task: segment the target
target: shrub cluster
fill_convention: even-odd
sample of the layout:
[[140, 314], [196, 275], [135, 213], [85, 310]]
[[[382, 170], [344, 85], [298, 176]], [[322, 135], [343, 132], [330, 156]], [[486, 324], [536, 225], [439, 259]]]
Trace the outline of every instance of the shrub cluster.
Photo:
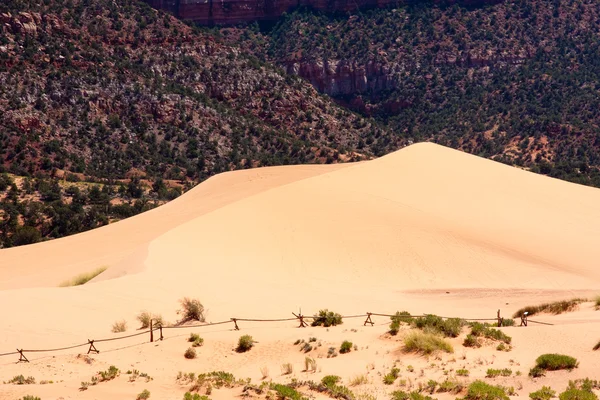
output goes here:
[[467, 393], [464, 398], [466, 400], [509, 400], [504, 388], [498, 386], [490, 385], [480, 380], [476, 380], [476, 381], [470, 384], [467, 390]]
[[238, 345], [236, 349], [237, 352], [240, 353], [248, 351], [253, 347], [254, 343], [252, 336], [248, 335], [244, 335], [240, 337], [238, 341]]
[[454, 351], [452, 345], [441, 337], [433, 333], [417, 332], [413, 332], [404, 338], [404, 347], [407, 352], [416, 352], [424, 354], [431, 354], [437, 351], [443, 351], [449, 353], [453, 353]]
[[313, 321], [311, 325], [314, 326], [322, 326], [327, 327], [339, 325], [343, 323], [341, 315], [325, 309], [320, 310], [318, 314], [314, 315]]

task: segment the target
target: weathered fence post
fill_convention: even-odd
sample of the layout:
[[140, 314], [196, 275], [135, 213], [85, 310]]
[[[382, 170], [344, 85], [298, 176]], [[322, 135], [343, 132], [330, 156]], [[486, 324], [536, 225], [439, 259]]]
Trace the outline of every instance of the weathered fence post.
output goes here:
[[89, 340], [88, 338], [88, 344], [89, 342], [90, 346], [88, 350], [87, 354], [90, 354], [90, 352], [94, 352], [94, 353], [98, 354], [99, 352], [96, 348], [94, 344], [94, 340]]
[[235, 326], [235, 330], [240, 330], [237, 324], [237, 319], [235, 318], [231, 318], [231, 321], [233, 321]]
[[153, 342], [153, 321], [154, 320], [150, 319], [150, 342]]
[[363, 326], [366, 326], [367, 323], [371, 324], [372, 327], [374, 325], [374, 323], [371, 318], [372, 313], [368, 312], [367, 313], [367, 318], [364, 323]]
[[159, 325], [160, 335], [160, 339], [162, 342], [163, 338], [163, 329], [162, 325], [163, 324]]
[[304, 321], [304, 317], [300, 312], [297, 316], [296, 314], [292, 312], [293, 315], [298, 319], [299, 319], [300, 323], [298, 327], [299, 328], [303, 328], [308, 326], [308, 324]]
[[29, 362], [29, 361], [23, 353], [23, 352], [22, 348], [21, 350], [17, 349], [18, 353], [19, 351], [20, 357], [18, 361], [19, 362]]
[[497, 313], [498, 327], [501, 327], [503, 324], [503, 317], [500, 316], [500, 309], [498, 309]]

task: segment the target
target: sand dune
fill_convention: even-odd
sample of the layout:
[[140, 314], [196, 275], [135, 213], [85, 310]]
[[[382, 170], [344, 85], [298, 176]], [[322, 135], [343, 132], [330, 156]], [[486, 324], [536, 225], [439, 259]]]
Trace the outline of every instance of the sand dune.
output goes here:
[[[599, 287], [600, 190], [555, 180], [432, 144], [417, 144], [379, 159], [362, 163], [330, 166], [294, 166], [232, 172], [212, 178], [175, 201], [157, 209], [98, 230], [51, 242], [0, 251], [0, 304], [19, 305], [5, 318], [4, 335], [0, 336], [0, 348], [71, 343], [93, 335], [107, 335], [111, 322], [123, 318], [131, 320], [141, 308], [160, 312], [171, 321], [176, 319], [177, 300], [186, 295], [201, 298], [212, 321], [234, 317], [286, 317], [299, 308], [311, 312], [327, 306], [346, 314], [370, 311], [391, 312], [399, 309], [474, 317], [494, 315], [497, 307], [509, 312], [519, 305], [545, 298], [586, 293]], [[55, 288], [60, 281], [102, 265], [111, 267], [91, 283], [75, 288]]]

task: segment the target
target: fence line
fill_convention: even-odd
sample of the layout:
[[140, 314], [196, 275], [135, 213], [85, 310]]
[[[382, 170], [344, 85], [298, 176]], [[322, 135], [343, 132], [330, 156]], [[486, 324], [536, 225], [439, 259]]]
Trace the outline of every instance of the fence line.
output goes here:
[[[18, 349], [12, 352], [0, 353], [0, 357], [15, 355], [20, 355], [18, 362], [30, 362], [23, 353], [33, 353], [63, 351], [85, 346], [89, 346], [88, 353], [92, 352], [99, 353], [94, 344], [130, 338], [150, 333], [150, 342], [154, 341], [153, 333], [160, 330], [160, 338], [157, 340], [163, 340], [163, 330], [172, 329], [200, 328], [211, 326], [229, 324], [233, 323], [235, 331], [240, 329], [237, 322], [279, 322], [300, 321], [299, 328], [308, 326], [304, 320], [309, 319], [316, 320], [320, 316], [305, 316], [301, 314], [291, 313], [295, 316], [292, 318], [268, 319], [240, 318], [231, 318], [227, 320], [211, 323], [205, 323], [192, 325], [158, 326], [153, 326], [151, 321], [150, 329], [140, 332], [124, 336], [109, 338], [89, 340], [85, 343], [60, 348], [48, 349]], [[396, 316], [396, 314], [373, 313], [368, 312], [364, 314], [341, 316], [342, 319], [362, 318], [366, 317], [363, 326], [375, 324], [370, 317], [377, 316], [390, 318]], [[465, 321], [497, 321], [499, 327], [502, 326], [504, 318], [500, 316], [500, 310], [498, 310], [496, 318], [459, 318]], [[554, 324], [532, 320], [528, 320], [526, 313], [521, 316], [521, 326], [527, 326], [527, 322], [546, 325], [554, 325]], [[400, 315], [401, 318], [419, 318], [434, 314], [412, 315], [408, 315]], [[439, 317], [445, 319], [456, 318], [454, 317], [443, 317]]]

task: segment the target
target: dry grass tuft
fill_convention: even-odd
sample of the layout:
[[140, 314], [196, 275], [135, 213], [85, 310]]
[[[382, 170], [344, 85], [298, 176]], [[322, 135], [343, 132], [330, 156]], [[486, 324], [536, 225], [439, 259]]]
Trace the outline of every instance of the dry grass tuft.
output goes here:
[[195, 320], [201, 322], [205, 322], [205, 318], [204, 313], [205, 309], [201, 302], [197, 299], [192, 299], [185, 296], [180, 302], [182, 309], [179, 311], [182, 315], [182, 319], [179, 323], [183, 323]]
[[412, 332], [404, 338], [404, 350], [408, 352], [415, 352], [428, 355], [438, 351], [441, 351], [453, 354], [454, 350], [451, 344], [440, 336], [434, 334], [421, 332]]
[[293, 365], [290, 363], [285, 363], [281, 365], [282, 374], [284, 375], [288, 375], [293, 373]]
[[125, 320], [120, 320], [122, 321], [118, 321], [113, 324], [111, 330], [114, 333], [121, 333], [126, 331], [127, 329], [127, 324]]
[[536, 306], [528, 306], [520, 309], [513, 314], [513, 318], [517, 318], [521, 317], [524, 312], [528, 312], [528, 316], [530, 316], [541, 313], [550, 313], [556, 315], [567, 312], [573, 311], [577, 309], [580, 304], [588, 300], [584, 298], [572, 298], [574, 299], [558, 301], [550, 303], [546, 303]]
[[102, 273], [108, 268], [104, 266], [93, 271], [86, 273], [81, 274], [76, 276], [70, 280], [61, 283], [58, 287], [67, 287], [83, 285]]

